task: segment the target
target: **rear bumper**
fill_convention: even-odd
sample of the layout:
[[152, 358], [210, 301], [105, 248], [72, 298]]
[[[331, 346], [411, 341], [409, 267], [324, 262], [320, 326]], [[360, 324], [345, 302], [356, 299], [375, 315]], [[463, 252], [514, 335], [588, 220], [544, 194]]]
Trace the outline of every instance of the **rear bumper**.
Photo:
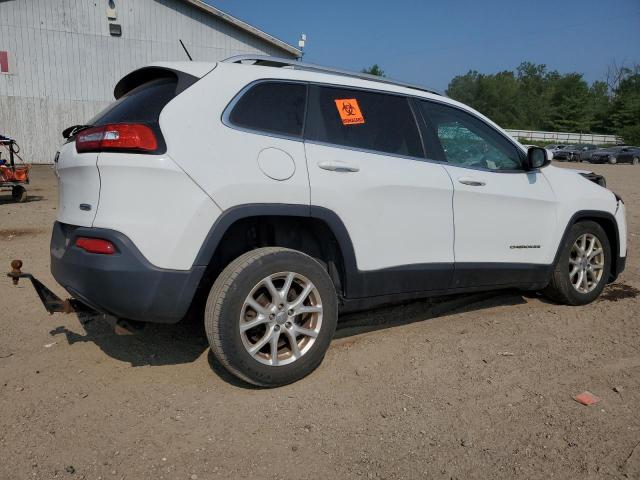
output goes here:
[[[121, 318], [158, 323], [175, 323], [182, 319], [189, 308], [206, 267], [202, 266], [195, 266], [186, 271], [157, 268], [147, 261], [129, 238], [117, 231], [99, 228], [79, 227], [56, 222], [54, 226], [51, 242], [51, 271], [54, 277], [70, 294], [98, 311]], [[75, 246], [75, 239], [79, 236], [95, 237], [109, 240], [116, 246], [117, 252], [111, 255], [90, 254]]]

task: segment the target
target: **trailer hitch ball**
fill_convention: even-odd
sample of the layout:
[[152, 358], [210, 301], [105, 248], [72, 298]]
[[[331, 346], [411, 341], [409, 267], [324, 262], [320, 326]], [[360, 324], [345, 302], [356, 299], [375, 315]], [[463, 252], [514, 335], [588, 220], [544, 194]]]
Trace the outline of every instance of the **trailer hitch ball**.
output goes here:
[[21, 270], [22, 265], [23, 267], [23, 262], [20, 260], [13, 260], [11, 263], [11, 267], [12, 269], [10, 275], [12, 278], [13, 285], [17, 285], [19, 281], [19, 279], [22, 273]]

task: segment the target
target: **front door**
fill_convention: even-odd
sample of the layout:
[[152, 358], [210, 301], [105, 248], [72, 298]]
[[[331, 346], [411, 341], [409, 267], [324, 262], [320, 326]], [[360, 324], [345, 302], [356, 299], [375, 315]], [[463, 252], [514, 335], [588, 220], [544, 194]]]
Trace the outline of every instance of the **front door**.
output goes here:
[[479, 118], [458, 108], [434, 102], [421, 102], [421, 110], [440, 144], [442, 159], [447, 161], [446, 168], [454, 187], [455, 245], [455, 287], [490, 285], [535, 283], [548, 275], [548, 266], [553, 260], [557, 246], [551, 243], [556, 227], [556, 205], [554, 193], [541, 171], [526, 172], [523, 167], [523, 155], [516, 146], [500, 132]]

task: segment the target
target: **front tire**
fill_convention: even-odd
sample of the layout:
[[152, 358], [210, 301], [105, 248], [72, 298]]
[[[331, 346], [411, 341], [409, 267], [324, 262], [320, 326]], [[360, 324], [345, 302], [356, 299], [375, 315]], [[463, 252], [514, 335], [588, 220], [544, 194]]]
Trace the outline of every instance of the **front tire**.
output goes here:
[[543, 292], [548, 298], [559, 303], [570, 305], [585, 305], [596, 299], [601, 293], [609, 278], [611, 265], [611, 249], [608, 237], [600, 225], [592, 221], [583, 221], [575, 224], [571, 227], [563, 245], [558, 261], [554, 268], [550, 283]]
[[275, 247], [268, 247], [247, 252], [229, 264], [215, 281], [208, 298], [205, 311], [205, 328], [214, 357], [234, 375], [249, 383], [264, 387], [276, 387], [294, 382], [311, 373], [322, 361], [335, 331], [338, 316], [337, 297], [333, 282], [322, 265], [312, 258], [298, 251]]
[[632, 165], [636, 165], [640, 164], [640, 158], [638, 157], [633, 157], [632, 161]]

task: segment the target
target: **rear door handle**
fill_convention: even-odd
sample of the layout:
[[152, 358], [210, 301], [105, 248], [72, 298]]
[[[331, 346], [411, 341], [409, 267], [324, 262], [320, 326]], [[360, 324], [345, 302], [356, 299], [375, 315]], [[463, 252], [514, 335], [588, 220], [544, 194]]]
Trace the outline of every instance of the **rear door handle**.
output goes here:
[[325, 170], [339, 172], [358, 172], [359, 168], [358, 166], [339, 161], [324, 161], [318, 163], [318, 167]]
[[466, 177], [461, 177], [463, 178], [458, 178], [459, 183], [471, 186], [482, 186], [486, 185], [486, 183], [482, 181]]

